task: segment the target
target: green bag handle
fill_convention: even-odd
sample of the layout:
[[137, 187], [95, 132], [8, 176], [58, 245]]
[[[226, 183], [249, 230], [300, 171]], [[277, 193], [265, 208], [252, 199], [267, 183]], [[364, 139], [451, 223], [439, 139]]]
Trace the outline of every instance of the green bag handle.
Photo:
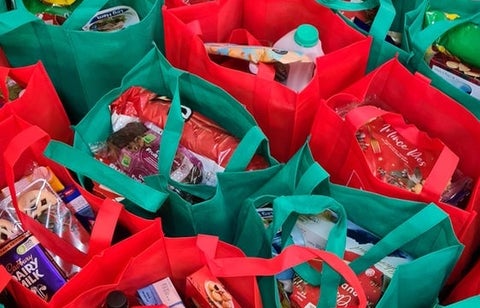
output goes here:
[[[170, 171], [172, 167], [176, 151], [180, 143], [181, 133], [183, 129], [184, 121], [182, 117], [180, 93], [183, 84], [180, 82], [175, 91], [171, 104], [168, 117], [166, 122], [159, 152], [159, 176], [154, 176], [157, 180], [159, 185], [166, 188], [168, 184], [184, 188], [189, 192], [193, 193], [198, 196], [205, 197], [204, 191], [210, 194], [215, 191], [205, 185], [192, 185], [177, 183], [170, 179]], [[258, 126], [252, 126], [243, 137], [232, 155], [224, 171], [232, 172], [245, 170], [253, 157], [262, 144], [266, 142], [266, 137]]]
[[304, 173], [298, 182], [293, 195], [312, 194], [316, 188], [329, 179], [329, 175], [324, 168], [323, 168], [315, 161]]
[[[428, 26], [422, 30], [415, 33], [412, 36], [413, 45], [417, 48], [418, 52], [418, 57], [423, 58], [424, 53], [441, 35], [445, 33], [449, 30], [459, 25], [469, 22], [480, 24], [480, 13], [478, 13], [466, 18], [459, 18], [455, 20], [451, 21], [440, 21]], [[424, 20], [422, 18], [421, 21], [416, 20], [419, 23]], [[416, 25], [420, 27], [420, 25]]]
[[119, 172], [109, 167], [85, 153], [66, 144], [52, 140], [45, 149], [44, 154], [45, 156], [62, 165], [74, 172], [90, 178], [100, 183], [106, 183], [109, 188], [120, 193], [126, 198], [133, 202], [143, 209], [152, 213], [156, 213], [160, 208], [167, 198], [168, 194], [156, 190], [144, 184], [137, 182], [126, 175]]
[[424, 208], [384, 237], [371, 248], [362, 256], [356, 259], [350, 263], [350, 267], [358, 274], [364, 271], [374, 264], [378, 262], [396, 250], [427, 232], [437, 225], [448, 219], [448, 215], [438, 208], [435, 204], [431, 203]]
[[335, 10], [354, 11], [361, 11], [371, 9], [378, 7], [378, 11], [370, 28], [369, 33], [373, 38], [377, 39], [381, 42], [383, 42], [390, 28], [393, 23], [396, 13], [396, 11], [393, 5], [392, 0], [366, 0], [360, 3], [349, 2], [342, 0], [318, 0], [316, 1], [325, 6]]
[[[236, 150], [231, 157], [230, 162], [224, 170], [230, 172], [241, 171], [245, 170], [245, 166], [250, 162], [249, 155], [245, 155], [245, 153], [255, 153], [256, 149], [264, 142], [266, 142], [265, 136], [258, 126], [254, 126], [247, 132], [238, 145]], [[181, 183], [168, 178], [167, 180], [164, 175], [153, 175], [145, 178], [145, 183], [160, 190], [165, 189], [166, 181], [167, 181], [169, 185], [176, 187], [180, 190], [196, 196], [203, 199], [209, 199], [216, 193], [216, 187], [206, 185]]]
[[[260, 198], [264, 201], [269, 198], [273, 200], [273, 221], [266, 230], [266, 234], [267, 240], [271, 243], [277, 231], [282, 229], [282, 247], [285, 247], [285, 243], [293, 244], [289, 236], [297, 220], [299, 215], [315, 215], [329, 209], [337, 214], [337, 221], [332, 228], [329, 234], [325, 250], [343, 258], [346, 241], [347, 219], [345, 209], [337, 201], [330, 197], [322, 195], [295, 195], [278, 197], [272, 196], [264, 196]], [[296, 267], [301, 271], [301, 275], [307, 282], [318, 280], [324, 293], [329, 295], [321, 297], [319, 302], [318, 307], [331, 307], [336, 301], [336, 290], [340, 282], [340, 277], [333, 269], [328, 266], [323, 268], [321, 276], [307, 264], [303, 264]]]
[[379, 6], [379, 0], [366, 0], [359, 3], [341, 0], [318, 0], [316, 1], [326, 7], [336, 10], [353, 11], [359, 11], [371, 9], [376, 7]]
[[[27, 24], [36, 22], [37, 23], [44, 23], [39, 18], [25, 10], [16, 9], [8, 12], [0, 13], [0, 36], [7, 34]], [[23, 1], [18, 1], [21, 2]]]

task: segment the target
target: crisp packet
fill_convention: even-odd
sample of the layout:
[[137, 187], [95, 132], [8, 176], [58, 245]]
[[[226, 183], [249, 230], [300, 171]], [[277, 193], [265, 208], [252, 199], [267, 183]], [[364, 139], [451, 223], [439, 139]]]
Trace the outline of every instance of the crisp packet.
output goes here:
[[66, 283], [66, 278], [49, 255], [34, 236], [27, 232], [20, 235], [0, 248], [0, 262], [5, 268], [16, 280], [46, 301], [50, 300], [54, 293]]
[[139, 17], [136, 11], [132, 8], [128, 6], [115, 6], [98, 12], [81, 28], [85, 31], [92, 31], [109, 32], [121, 30], [127, 27], [140, 21]]
[[307, 56], [299, 52], [277, 49], [269, 47], [231, 44], [225, 43], [205, 43], [205, 48], [209, 54], [220, 55], [249, 61], [255, 63], [263, 62], [264, 63], [274, 63], [279, 62], [283, 64], [287, 64], [297, 62], [312, 62], [312, 60]]

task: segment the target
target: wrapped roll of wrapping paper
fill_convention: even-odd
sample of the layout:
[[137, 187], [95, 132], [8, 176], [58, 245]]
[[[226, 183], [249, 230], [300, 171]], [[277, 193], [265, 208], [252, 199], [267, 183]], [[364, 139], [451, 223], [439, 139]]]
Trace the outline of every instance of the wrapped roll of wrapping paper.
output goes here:
[[[210, 159], [219, 165], [225, 167], [237, 146], [240, 141], [205, 116], [198, 113], [187, 107], [182, 108], [185, 121], [184, 127], [180, 141], [180, 144], [195, 153]], [[160, 97], [156, 94], [144, 88], [135, 86], [128, 89], [116, 100], [110, 106], [112, 115], [124, 115], [136, 118], [143, 123], [150, 122], [163, 129], [166, 123], [170, 106], [170, 100], [165, 97]], [[268, 164], [264, 158], [256, 154], [248, 166], [248, 170], [267, 168]]]
[[[437, 40], [436, 44], [442, 46], [454, 55], [463, 61], [480, 68], [480, 58], [477, 53], [480, 49], [480, 26], [472, 22], [468, 22], [455, 27], [444, 34]], [[452, 14], [435, 10], [430, 10], [425, 13], [425, 26], [431, 25], [437, 22], [448, 20], [454, 20], [462, 17], [456, 14]]]

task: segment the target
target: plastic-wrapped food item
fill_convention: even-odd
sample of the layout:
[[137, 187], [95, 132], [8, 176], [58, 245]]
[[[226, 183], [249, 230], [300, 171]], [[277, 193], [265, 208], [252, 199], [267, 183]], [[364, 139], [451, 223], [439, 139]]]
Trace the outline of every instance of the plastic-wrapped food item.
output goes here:
[[[480, 57], [478, 57], [478, 50], [480, 50], [480, 26], [472, 22], [467, 22], [453, 28], [442, 35], [436, 42], [436, 44], [444, 47], [452, 54], [460, 59], [464, 62], [473, 66], [480, 67]], [[462, 17], [456, 14], [444, 12], [436, 10], [428, 10], [425, 14], [425, 18], [424, 27], [428, 26], [440, 21], [448, 20], [452, 20]]]
[[68, 0], [64, 0], [60, 1], [54, 0], [41, 1], [37, 0], [24, 0], [24, 4], [27, 9], [41, 19], [46, 23], [54, 25], [62, 25], [65, 21], [72, 13], [75, 8], [82, 1]]
[[[45, 179], [36, 179], [17, 193], [18, 209], [38, 221], [48, 229], [80, 250], [86, 252], [88, 248], [89, 234], [81, 225], [58, 195]], [[20, 221], [16, 213], [15, 208], [12, 202], [11, 196], [7, 196], [0, 204], [0, 208], [2, 215], [2, 240], [10, 240], [20, 232], [23, 231]], [[78, 272], [79, 268], [66, 262], [57, 256], [54, 256], [54, 259], [68, 277]], [[9, 231], [7, 226], [11, 226]]]
[[[187, 107], [183, 106], [185, 122], [180, 141], [180, 144], [192, 152], [206, 158], [210, 159], [218, 165], [224, 168], [238, 145], [239, 141], [237, 138], [231, 135], [224, 129], [205, 116], [194, 111]], [[111, 104], [112, 122], [115, 130], [115, 126], [118, 119], [128, 118], [130, 123], [133, 120], [145, 123], [150, 122], [162, 129], [164, 128], [166, 123], [171, 100], [166, 97], [160, 97], [155, 93], [141, 87], [134, 86], [128, 89], [116, 100]], [[268, 167], [267, 161], [261, 155], [255, 155], [248, 166], [248, 170], [261, 169]]]
[[[135, 122], [131, 122], [121, 129], [115, 132], [107, 139], [105, 147], [98, 149], [95, 155], [98, 159], [110, 165], [140, 182], [144, 182], [144, 177], [158, 173], [158, 154], [161, 137], [161, 133], [147, 128], [143, 123]], [[202, 162], [183, 146], [180, 146], [177, 151], [171, 171], [171, 176], [175, 181], [193, 184], [197, 184], [202, 182], [203, 174], [203, 169]]]
[[[6, 103], [8, 101], [12, 101], [18, 98], [22, 95], [24, 91], [24, 87], [23, 87], [12, 78], [8, 76], [7, 76], [4, 84], [0, 85], [3, 88], [0, 92], [0, 107]], [[6, 95], [2, 94], [5, 93]]]
[[440, 201], [459, 207], [464, 208], [468, 201], [471, 194], [472, 189], [473, 185], [473, 179], [465, 175], [459, 170], [457, 169], [454, 174], [449, 184], [446, 189], [443, 193]]
[[[377, 117], [359, 129], [356, 133], [356, 137], [359, 145], [362, 149], [366, 160], [372, 172], [376, 177], [385, 182], [390, 184], [418, 194], [422, 191], [424, 180], [428, 176], [440, 154], [443, 145], [437, 140], [431, 139], [425, 134], [420, 133], [417, 128], [416, 140], [412, 140], [412, 138], [403, 135], [401, 131], [406, 131], [407, 126], [402, 127], [393, 125], [384, 117]], [[410, 124], [410, 129], [414, 129]]]

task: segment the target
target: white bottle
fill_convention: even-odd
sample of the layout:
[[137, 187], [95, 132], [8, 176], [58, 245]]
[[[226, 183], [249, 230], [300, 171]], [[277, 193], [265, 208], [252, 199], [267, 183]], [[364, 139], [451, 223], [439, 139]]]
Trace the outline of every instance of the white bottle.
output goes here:
[[300, 52], [309, 57], [313, 61], [310, 63], [303, 63], [299, 62], [290, 64], [288, 76], [285, 82], [285, 85], [295, 91], [299, 92], [303, 90], [310, 81], [312, 79], [315, 67], [315, 58], [325, 55], [324, 54], [318, 31], [315, 27], [309, 24], [301, 24], [300, 26], [286, 34], [273, 45], [274, 48], [292, 51]]

